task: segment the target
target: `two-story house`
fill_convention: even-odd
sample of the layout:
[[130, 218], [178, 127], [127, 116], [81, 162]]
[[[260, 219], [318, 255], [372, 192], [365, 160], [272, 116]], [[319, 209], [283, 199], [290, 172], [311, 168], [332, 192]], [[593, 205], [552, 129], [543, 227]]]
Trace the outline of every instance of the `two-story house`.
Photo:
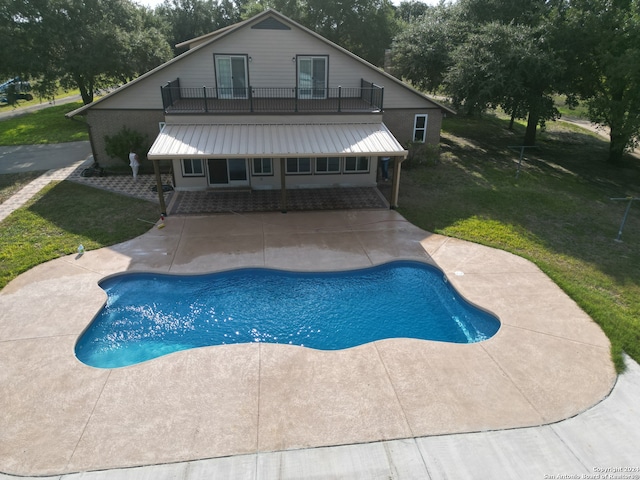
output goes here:
[[397, 206], [401, 162], [408, 155], [404, 146], [411, 142], [439, 143], [442, 117], [448, 109], [366, 61], [273, 10], [267, 10], [250, 19], [184, 43], [186, 52], [69, 115], [86, 115], [95, 159], [106, 166], [110, 163], [105, 151], [105, 136], [115, 134], [125, 126], [155, 139], [146, 157], [152, 161], [168, 160], [172, 163], [174, 186], [177, 191], [239, 187], [254, 189], [292, 189], [296, 188], [376, 186], [379, 160], [390, 157], [392, 176], [391, 207]]

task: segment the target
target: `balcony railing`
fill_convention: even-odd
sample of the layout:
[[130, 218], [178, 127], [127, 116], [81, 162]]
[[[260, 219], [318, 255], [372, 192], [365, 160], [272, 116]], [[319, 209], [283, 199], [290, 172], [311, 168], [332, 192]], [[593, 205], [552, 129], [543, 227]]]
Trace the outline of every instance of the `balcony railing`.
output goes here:
[[212, 87], [188, 88], [180, 87], [179, 78], [161, 87], [164, 111], [168, 114], [219, 113], [300, 113], [323, 112], [329, 113], [352, 112], [378, 112], [383, 110], [383, 87], [362, 80], [360, 88], [336, 87], [327, 88], [277, 87], [264, 88], [260, 87], [216, 88]]

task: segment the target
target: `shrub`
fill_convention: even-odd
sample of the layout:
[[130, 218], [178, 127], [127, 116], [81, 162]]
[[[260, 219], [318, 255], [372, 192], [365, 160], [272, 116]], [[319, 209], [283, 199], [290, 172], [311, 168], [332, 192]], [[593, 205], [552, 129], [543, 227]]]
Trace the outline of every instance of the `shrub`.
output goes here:
[[112, 136], [105, 135], [105, 150], [108, 155], [113, 158], [118, 158], [129, 164], [129, 154], [131, 147], [139, 155], [141, 159], [146, 158], [146, 153], [149, 149], [148, 136], [133, 130], [128, 129], [125, 125], [119, 132]]
[[418, 166], [439, 163], [439, 157], [440, 153], [439, 145], [428, 144], [420, 142], [408, 142], [406, 147], [408, 151], [407, 159], [403, 163], [403, 168], [413, 168]]

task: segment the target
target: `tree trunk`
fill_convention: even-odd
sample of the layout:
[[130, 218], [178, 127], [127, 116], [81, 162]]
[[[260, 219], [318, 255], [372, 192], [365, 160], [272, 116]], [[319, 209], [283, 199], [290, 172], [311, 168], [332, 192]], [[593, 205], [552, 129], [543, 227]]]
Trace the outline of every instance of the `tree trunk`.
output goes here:
[[525, 134], [523, 145], [528, 146], [534, 146], [536, 141], [536, 136], [537, 128], [539, 121], [539, 114], [537, 105], [531, 107], [529, 111], [527, 124]]
[[613, 164], [621, 164], [626, 144], [626, 140], [623, 134], [619, 133], [621, 129], [611, 124], [610, 129], [610, 134], [609, 153], [608, 157], [607, 162]]
[[75, 74], [74, 78], [80, 92], [82, 100], [84, 105], [90, 104], [93, 100], [93, 82], [86, 82], [82, 76]]
[[93, 97], [88, 91], [85, 85], [80, 83], [79, 88], [82, 99], [84, 105], [86, 105], [92, 102], [93, 101]]

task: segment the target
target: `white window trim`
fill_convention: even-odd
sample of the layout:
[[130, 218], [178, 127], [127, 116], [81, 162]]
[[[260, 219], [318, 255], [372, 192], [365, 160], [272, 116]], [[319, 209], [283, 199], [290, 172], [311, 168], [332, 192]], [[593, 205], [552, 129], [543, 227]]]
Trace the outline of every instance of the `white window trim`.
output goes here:
[[[299, 55], [296, 61], [297, 65], [296, 67], [298, 94], [299, 99], [312, 99], [316, 100], [321, 99], [326, 99], [328, 95], [329, 57], [328, 55]], [[314, 76], [310, 79], [312, 83], [309, 87], [302, 88], [301, 83], [301, 63], [304, 61], [310, 61], [313, 66], [313, 60], [322, 59], [324, 62], [324, 77], [322, 80], [323, 85], [321, 89], [323, 95], [314, 95], [316, 88], [313, 82]], [[302, 91], [310, 90], [310, 94], [303, 94]]]
[[263, 163], [265, 159], [270, 161], [269, 162], [270, 172], [266, 173], [264, 171], [260, 172], [256, 172], [255, 169], [255, 160], [259, 159], [257, 157], [251, 159], [251, 165], [252, 175], [255, 176], [272, 176], [274, 175], [273, 164], [273, 159], [268, 157], [258, 157], [261, 161], [261, 167], [265, 166], [264, 165]]
[[[416, 114], [414, 118], [413, 137], [412, 137], [414, 142], [424, 143], [426, 141], [426, 137], [428, 124], [428, 114]], [[424, 118], [424, 128], [417, 128], [418, 118]], [[422, 130], [422, 140], [417, 140], [416, 138], [417, 134]]]
[[[185, 177], [204, 177], [205, 175], [204, 168], [204, 164], [202, 160], [203, 159], [198, 159], [184, 158], [186, 159], [181, 159], [180, 164], [181, 162], [182, 176]], [[186, 173], [185, 164], [186, 160], [187, 161], [191, 162], [192, 170], [193, 172], [193, 162], [196, 161], [200, 162], [200, 168], [201, 172], [199, 173]]]
[[[367, 156], [361, 155], [357, 155], [359, 156], [354, 156], [344, 157], [344, 164], [343, 173], [348, 174], [357, 174], [370, 173], [371, 167], [371, 158]], [[356, 158], [356, 170], [347, 170], [347, 158]], [[367, 169], [358, 169], [358, 160], [359, 157], [367, 158]]]
[[[313, 174], [312, 167], [312, 161], [313, 157], [294, 157], [290, 158], [287, 158], [285, 162], [285, 171], [287, 175], [309, 175]], [[300, 159], [302, 158], [309, 159], [309, 170], [300, 172]], [[297, 160], [296, 161], [297, 171], [293, 172], [294, 171], [289, 171], [289, 160], [293, 159]]]
[[[319, 175], [323, 175], [340, 174], [342, 173], [342, 157], [315, 157], [314, 168], [315, 173]], [[338, 170], [318, 170], [318, 159], [323, 158], [327, 159], [327, 169], [329, 166], [329, 158], [338, 158]]]
[[[214, 60], [216, 83], [217, 97], [221, 99], [244, 99], [248, 98], [249, 83], [248, 60], [248, 55], [244, 54], [214, 54]], [[242, 78], [243, 87], [236, 87], [233, 83], [233, 59], [242, 59], [244, 74]], [[229, 72], [231, 75], [231, 85], [224, 85], [221, 62], [228, 61], [229, 63]], [[242, 90], [242, 95], [237, 95], [236, 92], [237, 88]], [[229, 80], [226, 77], [224, 80]]]

